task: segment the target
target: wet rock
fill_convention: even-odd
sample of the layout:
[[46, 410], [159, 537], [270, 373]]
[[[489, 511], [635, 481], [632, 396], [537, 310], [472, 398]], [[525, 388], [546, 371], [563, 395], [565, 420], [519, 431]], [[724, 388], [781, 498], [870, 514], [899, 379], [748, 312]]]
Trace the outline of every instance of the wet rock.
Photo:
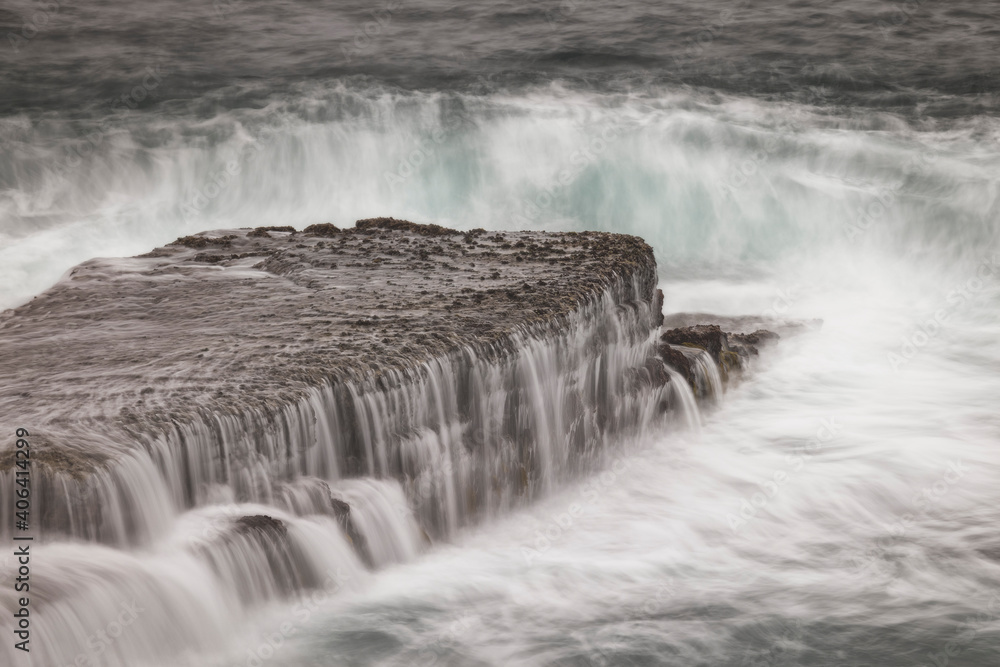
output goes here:
[[227, 235], [219, 237], [212, 237], [208, 236], [203, 234], [181, 237], [167, 245], [176, 246], [183, 246], [189, 248], [205, 248], [211, 245], [230, 246], [233, 239], [237, 238], [236, 235]]
[[330, 497], [331, 504], [335, 517], [340, 521], [345, 522], [350, 519], [350, 505], [345, 501], [335, 497]]
[[303, 233], [308, 236], [325, 237], [334, 237], [341, 234], [341, 229], [330, 223], [322, 223], [318, 224], [314, 224], [306, 227]]
[[[0, 416], [0, 430], [10, 433], [24, 424], [41, 435], [32, 444], [33, 477], [47, 493], [39, 529], [98, 536], [101, 540], [143, 539], [149, 530], [139, 525], [124, 526], [122, 534], [99, 516], [79, 520], [78, 507], [95, 499], [100, 480], [93, 475], [142, 450], [182, 440], [183, 429], [218, 423], [219, 417], [257, 425], [263, 433], [279, 424], [288, 409], [305, 401], [320, 387], [335, 387], [416, 373], [428, 361], [472, 350], [488, 361], [510, 354], [525, 330], [541, 336], [561, 334], [577, 309], [610, 291], [624, 309], [654, 303], [657, 277], [652, 249], [638, 237], [599, 232], [571, 233], [528, 231], [464, 233], [387, 218], [359, 221], [358, 228], [338, 230], [331, 225], [294, 235], [280, 228], [222, 230], [187, 236], [135, 259], [93, 259], [74, 268], [63, 280], [31, 301], [0, 316], [0, 402], [17, 407]], [[364, 472], [349, 441], [338, 465], [344, 477]], [[0, 472], [10, 471], [16, 464], [10, 448], [0, 451]], [[250, 519], [240, 524], [246, 530], [263, 529], [265, 519]], [[249, 486], [235, 490], [240, 503], [254, 496]], [[416, 262], [409, 251], [414, 248], [426, 251], [427, 261]], [[516, 252], [524, 253], [523, 262], [510, 261]]]
[[749, 354], [757, 355], [759, 347], [776, 341], [780, 338], [779, 334], [763, 329], [759, 329], [748, 334], [735, 333], [727, 334], [730, 345], [734, 347], [737, 344], [750, 349]]
[[675, 349], [669, 344], [662, 344], [658, 346], [659, 357], [674, 370], [677, 371], [693, 389], [696, 385], [696, 381], [694, 369], [691, 362], [685, 354], [679, 350]]
[[225, 261], [230, 258], [229, 256], [210, 253], [200, 253], [194, 256], [193, 261], [207, 263], [217, 263]]
[[374, 567], [374, 559], [364, 535], [360, 532], [352, 518], [350, 504], [340, 497], [336, 493], [331, 491], [330, 500], [332, 510], [345, 535], [357, 554], [361, 561], [370, 567]]
[[686, 328], [697, 325], [706, 324], [714, 324], [720, 326], [723, 331], [733, 334], [749, 334], [761, 330], [765, 330], [786, 337], [820, 329], [823, 323], [822, 319], [800, 320], [783, 318], [771, 316], [751, 315], [745, 316], [723, 316], [709, 313], [687, 312], [665, 314], [664, 323], [664, 328]]
[[717, 364], [722, 364], [722, 351], [730, 351], [726, 335], [718, 325], [696, 325], [685, 328], [671, 329], [663, 333], [660, 338], [662, 342], [678, 345], [685, 345], [697, 347], [707, 351]]
[[266, 515], [252, 515], [238, 518], [234, 522], [234, 527], [237, 533], [244, 535], [254, 533], [264, 533], [284, 537], [287, 533], [287, 527], [283, 521]]
[[365, 231], [384, 230], [404, 231], [424, 236], [448, 236], [462, 234], [464, 233], [434, 224], [420, 224], [388, 217], [380, 217], [368, 219], [358, 220], [355, 225], [356, 229]]
[[642, 386], [650, 387], [662, 387], [670, 382], [670, 375], [666, 370], [662, 360], [658, 357], [654, 356], [646, 359], [642, 366], [634, 369], [630, 369], [629, 374], [630, 382], [629, 391], [638, 391]]
[[765, 329], [759, 329], [750, 333], [730, 333], [723, 331], [720, 325], [703, 323], [669, 329], [661, 335], [661, 344], [658, 348], [659, 355], [664, 361], [683, 376], [694, 389], [698, 385], [695, 370], [690, 358], [679, 346], [702, 350], [708, 353], [719, 369], [720, 375], [724, 383], [730, 383], [747, 369], [749, 358], [759, 354], [758, 346], [765, 345], [778, 339], [779, 335]]
[[290, 226], [264, 226], [262, 227], [257, 227], [247, 234], [247, 238], [273, 238], [269, 232], [281, 232], [295, 234], [296, 230]]

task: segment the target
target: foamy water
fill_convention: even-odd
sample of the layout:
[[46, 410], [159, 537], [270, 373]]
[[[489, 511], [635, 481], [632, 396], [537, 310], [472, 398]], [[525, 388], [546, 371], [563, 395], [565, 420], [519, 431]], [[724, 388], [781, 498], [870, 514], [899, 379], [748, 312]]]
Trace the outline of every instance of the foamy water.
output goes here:
[[[428, 547], [400, 487], [362, 482], [344, 491], [359, 508], [377, 568], [359, 561], [331, 517], [308, 516], [308, 489], [292, 490], [275, 506], [233, 504], [231, 489], [205, 489], [206, 506], [165, 516], [166, 534], [149, 546], [121, 548], [69, 542], [47, 545], [33, 567], [58, 583], [48, 613], [49, 640], [67, 665], [81, 654], [98, 664], [221, 666], [420, 665], [804, 665], [839, 666], [992, 665], [1000, 648], [1000, 492], [995, 482], [1000, 462], [1000, 249], [997, 244], [998, 132], [989, 85], [981, 97], [947, 98], [958, 83], [941, 73], [921, 79], [892, 55], [920, 51], [905, 34], [956, 22], [959, 8], [923, 6], [899, 24], [817, 21], [813, 34], [872, 39], [875, 62], [902, 82], [889, 94], [868, 79], [864, 57], [843, 55], [841, 67], [810, 73], [803, 67], [765, 85], [757, 50], [742, 75], [715, 68], [717, 57], [750, 48], [726, 26], [679, 80], [661, 80], [641, 60], [629, 76], [580, 65], [577, 79], [557, 67], [512, 82], [513, 70], [467, 68], [460, 86], [431, 66], [425, 84], [402, 86], [396, 47], [372, 48], [366, 76], [314, 76], [292, 82], [273, 73], [269, 84], [222, 87], [199, 79], [184, 89], [181, 66], [148, 93], [157, 105], [111, 112], [16, 109], [0, 118], [4, 154], [0, 182], [0, 308], [23, 304], [85, 258], [134, 255], [188, 233], [232, 226], [338, 224], [378, 214], [469, 229], [604, 230], [641, 235], [655, 248], [667, 311], [823, 321], [763, 352], [748, 378], [714, 405], [610, 443], [600, 471], [551, 479], [535, 504], [504, 512]], [[264, 514], [287, 517], [293, 547], [265, 564], [247, 556], [259, 548], [221, 539], [217, 527], [233, 517]], [[586, 14], [555, 14], [557, 39], [567, 40]], [[99, 651], [86, 642], [121, 617], [122, 633]], [[586, 58], [564, 42], [547, 57]], [[510, 32], [520, 48], [538, 36], [522, 27]], [[197, 557], [199, 543], [214, 553], [214, 567]], [[443, 45], [426, 62], [447, 61]], [[636, 59], [644, 50], [619, 37]], [[975, 59], [951, 54], [956, 67]]]

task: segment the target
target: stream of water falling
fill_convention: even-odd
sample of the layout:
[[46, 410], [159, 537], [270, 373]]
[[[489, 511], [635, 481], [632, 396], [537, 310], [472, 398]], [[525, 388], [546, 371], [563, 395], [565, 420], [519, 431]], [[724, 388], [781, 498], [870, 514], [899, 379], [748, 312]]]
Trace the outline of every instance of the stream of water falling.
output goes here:
[[[371, 563], [362, 563], [330, 510], [308, 515], [330, 497], [304, 483], [249, 500], [210, 484], [194, 507], [151, 512], [152, 547], [65, 540], [40, 548], [32, 570], [54, 585], [37, 593], [38, 643], [52, 648], [32, 663], [4, 635], [0, 663], [41, 667], [89, 665], [221, 667], [653, 665], [870, 667], [985, 666], [1000, 663], [1000, 364], [998, 202], [1000, 193], [996, 5], [982, 2], [693, 3], [469, 2], [335, 3], [226, 1], [199, 5], [173, 0], [154, 4], [51, 5], [31, 38], [5, 41], [0, 121], [0, 307], [14, 307], [53, 284], [70, 266], [94, 256], [128, 256], [205, 228], [335, 222], [384, 214], [467, 229], [603, 230], [641, 235], [655, 248], [667, 311], [823, 321], [763, 352], [747, 380], [697, 415], [690, 395], [673, 397], [689, 416], [613, 439], [595, 468], [553, 479], [530, 506], [505, 506], [477, 525], [447, 525], [448, 539], [428, 545], [398, 484], [357, 479], [339, 491], [355, 509]], [[39, 4], [13, 0], [0, 13], [4, 33], [20, 34]], [[261, 521], [233, 533], [234, 518], [281, 517], [286, 534]], [[13, 608], [13, 590], [4, 579], [0, 607]]]

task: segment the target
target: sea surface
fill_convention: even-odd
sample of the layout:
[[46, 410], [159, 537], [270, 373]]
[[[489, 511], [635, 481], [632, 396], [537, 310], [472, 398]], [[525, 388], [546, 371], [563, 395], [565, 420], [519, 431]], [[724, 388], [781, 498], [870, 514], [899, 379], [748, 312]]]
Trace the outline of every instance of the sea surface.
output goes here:
[[275, 603], [229, 623], [214, 654], [157, 644], [84, 653], [97, 664], [187, 665], [201, 667], [706, 665], [861, 667], [992, 666], [1000, 659], [1000, 3], [967, 0], [726, 2], [546, 0], [527, 2], [169, 0], [153, 3], [7, 0], [0, 19], [0, 309], [24, 304], [84, 259], [134, 255], [198, 230], [265, 225], [351, 224], [360, 217], [389, 216], [465, 229], [600, 230], [640, 235], [655, 248], [666, 311], [823, 321], [763, 352], [750, 377], [689, 427], [668, 429], [625, 447], [604, 471], [556, 488], [547, 498], [314, 599]]

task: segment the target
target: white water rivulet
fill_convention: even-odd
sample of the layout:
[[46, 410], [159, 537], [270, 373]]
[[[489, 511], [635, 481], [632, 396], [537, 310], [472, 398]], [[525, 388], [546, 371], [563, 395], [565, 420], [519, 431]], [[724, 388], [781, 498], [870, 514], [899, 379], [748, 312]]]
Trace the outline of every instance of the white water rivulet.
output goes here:
[[[219, 110], [210, 116], [123, 113], [75, 168], [61, 151], [75, 131], [54, 117], [44, 130], [6, 118], [0, 257], [4, 307], [28, 300], [77, 262], [98, 255], [131, 255], [203, 228], [335, 222], [381, 214], [462, 228], [597, 229], [641, 235], [655, 248], [667, 311], [824, 322], [763, 352], [750, 376], [702, 416], [690, 396], [635, 384], [626, 369], [641, 366], [654, 342], [648, 303], [621, 310], [612, 298], [590, 305], [561, 340], [524, 339], [506, 363], [485, 363], [471, 351], [434, 363], [388, 392], [323, 393], [287, 416], [287, 439], [245, 447], [260, 455], [237, 471], [221, 471], [207, 454], [190, 485], [181, 478], [166, 446], [110, 482], [101, 510], [113, 514], [114, 503], [141, 503], [141, 526], [67, 517], [67, 537], [37, 547], [37, 652], [27, 664], [192, 665], [837, 665], [995, 664], [1000, 646], [1000, 410], [1000, 260], [997, 231], [1000, 125], [986, 115], [918, 124], [900, 116], [669, 89], [636, 93], [581, 92], [554, 84], [494, 94], [409, 92], [356, 83], [304, 86], [255, 109]], [[498, 479], [514, 470], [525, 447], [538, 454], [527, 502], [516, 501]], [[338, 438], [365, 453], [369, 475], [347, 481], [339, 476]], [[453, 445], [475, 437], [493, 449], [476, 459]], [[367, 416], [351, 435], [333, 402]], [[488, 477], [493, 494], [470, 503], [466, 485]], [[281, 448], [302, 451], [301, 441], [318, 443], [285, 470]], [[352, 505], [353, 536], [338, 519], [338, 499]], [[412, 472], [406, 489], [383, 474], [395, 465]], [[0, 605], [13, 609], [9, 555]], [[6, 638], [0, 656], [15, 658]]]

